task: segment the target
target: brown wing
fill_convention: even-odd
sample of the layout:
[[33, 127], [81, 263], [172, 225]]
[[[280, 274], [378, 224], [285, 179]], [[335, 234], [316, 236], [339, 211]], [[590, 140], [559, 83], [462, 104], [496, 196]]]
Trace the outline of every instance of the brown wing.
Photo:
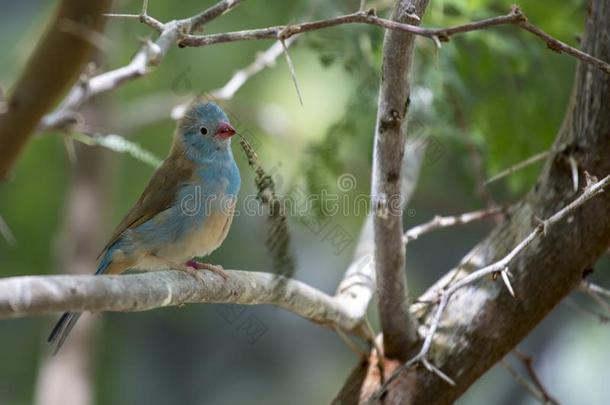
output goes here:
[[179, 186], [193, 177], [194, 165], [180, 153], [172, 153], [155, 172], [140, 197], [116, 228], [112, 236], [101, 252], [100, 255], [121, 236], [125, 230], [135, 227], [145, 222], [171, 206], [178, 191]]

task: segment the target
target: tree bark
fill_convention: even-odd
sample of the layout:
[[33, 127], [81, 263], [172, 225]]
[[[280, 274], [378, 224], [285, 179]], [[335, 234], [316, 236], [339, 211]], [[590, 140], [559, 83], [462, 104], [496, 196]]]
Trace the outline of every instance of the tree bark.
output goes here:
[[0, 113], [0, 180], [7, 176], [44, 114], [51, 109], [69, 85], [75, 81], [89, 57], [92, 49], [99, 43], [101, 32], [104, 26], [105, 18], [102, 14], [108, 11], [111, 1], [107, 0], [92, 1], [72, 0], [62, 0], [46, 32], [38, 44], [27, 65], [15, 86], [7, 102], [7, 111]]
[[[417, 341], [416, 323], [409, 312], [409, 302], [407, 282], [405, 271], [405, 249], [403, 241], [403, 227], [402, 214], [404, 206], [401, 200], [401, 168], [405, 146], [407, 123], [406, 117], [409, 103], [409, 74], [412, 63], [414, 46], [416, 36], [406, 32], [387, 30], [384, 37], [382, 69], [375, 134], [372, 182], [372, 202], [374, 209], [373, 219], [375, 250], [374, 254], [381, 328], [383, 332], [383, 343], [385, 352], [388, 357], [406, 360], [411, 346]], [[412, 13], [422, 17], [429, 0], [401, 0], [396, 3], [391, 19], [402, 23], [413, 22]]]

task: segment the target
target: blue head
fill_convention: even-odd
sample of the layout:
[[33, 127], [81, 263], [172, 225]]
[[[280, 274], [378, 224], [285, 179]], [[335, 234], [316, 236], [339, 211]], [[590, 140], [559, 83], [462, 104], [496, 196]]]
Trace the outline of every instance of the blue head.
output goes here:
[[195, 159], [202, 158], [209, 158], [220, 152], [230, 151], [230, 145], [231, 137], [236, 133], [234, 128], [232, 127], [226, 114], [219, 106], [211, 102], [196, 102], [190, 105], [185, 114], [178, 124], [178, 133], [177, 137], [182, 141], [182, 145], [188, 156]]

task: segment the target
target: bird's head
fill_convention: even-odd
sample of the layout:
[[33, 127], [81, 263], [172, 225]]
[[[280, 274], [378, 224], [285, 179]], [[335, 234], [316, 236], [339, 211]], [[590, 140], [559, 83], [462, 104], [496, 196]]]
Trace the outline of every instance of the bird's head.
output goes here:
[[205, 102], [195, 101], [187, 110], [178, 125], [179, 136], [184, 146], [187, 150], [193, 151], [204, 155], [212, 153], [220, 150], [229, 148], [231, 138], [236, 132], [230, 123], [226, 113], [217, 105], [211, 102]]

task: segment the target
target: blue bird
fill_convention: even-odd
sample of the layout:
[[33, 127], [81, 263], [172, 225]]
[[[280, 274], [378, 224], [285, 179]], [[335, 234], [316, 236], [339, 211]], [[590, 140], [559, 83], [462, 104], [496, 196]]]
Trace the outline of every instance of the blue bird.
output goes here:
[[[133, 267], [146, 270], [173, 269], [192, 271], [196, 269], [205, 269], [217, 272], [226, 280], [227, 276], [222, 267], [198, 262], [194, 258], [208, 255], [221, 245], [228, 233], [232, 220], [240, 184], [240, 174], [231, 150], [231, 137], [236, 133], [224, 111], [214, 103], [205, 103], [196, 101], [190, 106], [182, 119], [178, 123], [169, 155], [155, 172], [139, 199], [123, 219], [100, 254], [96, 275], [121, 273]], [[48, 341], [55, 344], [54, 354], [59, 350], [81, 314], [66, 312], [61, 317], [49, 336]]]

